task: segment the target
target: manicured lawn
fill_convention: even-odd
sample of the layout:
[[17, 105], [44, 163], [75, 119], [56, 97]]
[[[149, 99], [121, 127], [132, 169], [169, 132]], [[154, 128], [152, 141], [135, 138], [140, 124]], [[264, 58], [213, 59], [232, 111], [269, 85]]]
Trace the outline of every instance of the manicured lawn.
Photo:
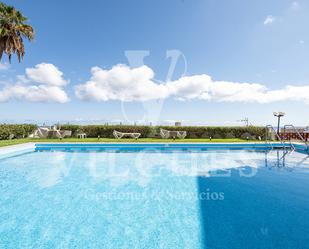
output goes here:
[[103, 138], [97, 139], [99, 138], [88, 138], [84, 139], [72, 138], [66, 138], [61, 140], [59, 139], [33, 139], [27, 138], [25, 139], [1, 140], [0, 141], [0, 147], [5, 146], [19, 144], [30, 142], [117, 142], [126, 143], [131, 142], [129, 143], [142, 142], [152, 142], [156, 143], [165, 142], [206, 142], [220, 143], [229, 142], [227, 143], [234, 142], [247, 142], [247, 140], [237, 139], [212, 139], [211, 141], [208, 139], [181, 139], [171, 140], [173, 139], [142, 138], [137, 140], [131, 139], [121, 139]]

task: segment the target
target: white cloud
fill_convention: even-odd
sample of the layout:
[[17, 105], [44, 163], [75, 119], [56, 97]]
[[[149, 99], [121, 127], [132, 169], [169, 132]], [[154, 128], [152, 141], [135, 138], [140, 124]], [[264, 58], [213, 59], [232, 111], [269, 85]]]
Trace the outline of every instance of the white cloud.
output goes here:
[[7, 63], [0, 63], [0, 71], [4, 71], [9, 69], [10, 65]]
[[151, 68], [144, 66], [137, 68], [130, 68], [124, 65], [117, 65], [108, 71], [95, 66], [91, 71], [92, 75], [90, 80], [83, 84], [76, 86], [75, 90], [77, 97], [84, 100], [103, 101], [113, 100], [128, 101], [144, 101], [156, 99], [161, 99], [170, 97], [181, 100], [187, 100], [196, 99], [221, 102], [239, 102], [266, 103], [291, 100], [292, 101], [302, 101], [309, 104], [309, 85], [299, 86], [288, 85], [281, 89], [273, 90], [269, 89], [264, 85], [256, 83], [247, 83], [224, 81], [215, 81], [210, 76], [205, 74], [181, 77], [177, 80], [159, 84], [154, 81], [154, 74]]
[[153, 80], [154, 74], [152, 69], [146, 66], [131, 69], [125, 65], [117, 65], [108, 70], [97, 67], [93, 67], [91, 70], [92, 75], [90, 80], [83, 84], [79, 85], [75, 88], [76, 94], [80, 99], [102, 101], [112, 100], [133, 101], [142, 101], [167, 97], [168, 92], [164, 85], [156, 84]]
[[42, 63], [37, 65], [33, 68], [28, 68], [24, 71], [26, 72], [26, 76], [29, 80], [30, 81], [36, 82], [42, 84], [58, 86], [63, 86], [67, 84], [67, 81], [63, 78], [63, 74], [57, 67], [52, 64], [44, 63]]
[[210, 76], [203, 74], [202, 75], [188, 76], [182, 77], [176, 81], [168, 82], [166, 86], [169, 92], [169, 95], [174, 96], [175, 98], [183, 100], [188, 99], [209, 99], [210, 97], [209, 95], [210, 85], [212, 81]]
[[265, 24], [263, 25], [270, 25], [277, 19], [271, 15], [270, 15], [266, 17], [263, 23]]
[[34, 102], [53, 102], [64, 103], [70, 100], [69, 99], [63, 87], [68, 83], [63, 77], [63, 73], [56, 67], [52, 64], [42, 63], [37, 65], [33, 68], [26, 68], [25, 75], [21, 75], [17, 76], [17, 80], [15, 84], [7, 83], [0, 91], [0, 102], [7, 101], [11, 99], [17, 99], [29, 101]]

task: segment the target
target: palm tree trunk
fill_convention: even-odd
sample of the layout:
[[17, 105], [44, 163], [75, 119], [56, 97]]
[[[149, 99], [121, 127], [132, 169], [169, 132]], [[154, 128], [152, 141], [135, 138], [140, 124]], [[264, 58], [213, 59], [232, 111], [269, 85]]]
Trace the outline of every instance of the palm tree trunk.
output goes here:
[[0, 61], [1, 61], [5, 48], [5, 41], [4, 37], [0, 37]]

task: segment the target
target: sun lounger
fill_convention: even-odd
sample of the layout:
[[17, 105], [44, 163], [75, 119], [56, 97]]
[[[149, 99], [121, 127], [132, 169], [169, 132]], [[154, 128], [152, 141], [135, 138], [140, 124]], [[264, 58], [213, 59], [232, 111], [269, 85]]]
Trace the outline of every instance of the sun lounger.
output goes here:
[[70, 130], [61, 130], [59, 131], [62, 137], [62, 138], [67, 137], [71, 137], [72, 135], [72, 131]]
[[124, 137], [130, 137], [136, 139], [138, 139], [141, 135], [141, 133], [127, 133], [121, 132], [114, 130], [113, 133], [114, 137], [118, 139], [120, 139]]
[[160, 134], [162, 138], [166, 139], [170, 138], [174, 138], [179, 137], [177, 138], [184, 139], [186, 137], [187, 133], [186, 131], [171, 131], [163, 129], [160, 129]]
[[68, 130], [62, 130], [56, 129], [58, 128], [54, 126], [52, 127], [48, 127], [44, 126], [46, 127], [39, 127], [34, 131], [35, 132], [28, 137], [37, 138], [61, 138], [68, 137], [72, 135], [72, 131]]

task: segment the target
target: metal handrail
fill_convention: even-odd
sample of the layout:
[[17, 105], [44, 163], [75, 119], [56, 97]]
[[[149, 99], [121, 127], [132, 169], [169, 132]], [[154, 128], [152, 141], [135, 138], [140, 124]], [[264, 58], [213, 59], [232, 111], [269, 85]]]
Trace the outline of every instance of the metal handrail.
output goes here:
[[[282, 145], [284, 149], [286, 149], [286, 145], [284, 141], [281, 138], [277, 132], [272, 125], [266, 125], [266, 135], [265, 138], [266, 142], [268, 142], [267, 137], [268, 132], [267, 128], [268, 129], [270, 128], [276, 136]], [[291, 143], [291, 147], [293, 148], [294, 151], [295, 149], [294, 144], [293, 146]], [[273, 148], [274, 148], [272, 143], [270, 143], [270, 144], [273, 150]]]
[[273, 146], [272, 143], [268, 142], [268, 124], [266, 127], [265, 140], [265, 142], [270, 144], [272, 150], [273, 150]]
[[284, 134], [287, 127], [289, 127], [293, 128], [293, 129], [302, 141], [303, 141], [307, 148], [307, 151], [309, 151], [309, 145], [307, 141], [306, 140], [295, 127], [294, 125], [285, 125], [284, 128]]
[[266, 128], [270, 128], [275, 134], [279, 141], [283, 144], [284, 144], [284, 142], [279, 135], [272, 125], [266, 125]]

